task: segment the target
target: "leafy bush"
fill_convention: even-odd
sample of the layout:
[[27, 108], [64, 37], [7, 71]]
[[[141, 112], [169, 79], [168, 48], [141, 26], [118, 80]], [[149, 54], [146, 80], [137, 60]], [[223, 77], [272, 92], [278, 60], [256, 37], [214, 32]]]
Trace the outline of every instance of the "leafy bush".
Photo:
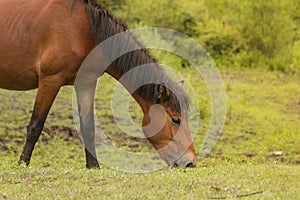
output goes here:
[[300, 71], [300, 50], [299, 46], [300, 40], [300, 1], [269, 0], [261, 1], [251, 0], [247, 1], [231, 0], [191, 0], [187, 1], [179, 0], [163, 0], [159, 1], [153, 0], [144, 1], [136, 0], [124, 0], [120, 1], [106, 0], [106, 3], [110, 2], [109, 7], [113, 8], [116, 14], [127, 22], [131, 28], [146, 26], [153, 26], [169, 28], [176, 30], [196, 39], [210, 54], [216, 61], [219, 66], [232, 67], [257, 67], [272, 70], [277, 70], [294, 73]]

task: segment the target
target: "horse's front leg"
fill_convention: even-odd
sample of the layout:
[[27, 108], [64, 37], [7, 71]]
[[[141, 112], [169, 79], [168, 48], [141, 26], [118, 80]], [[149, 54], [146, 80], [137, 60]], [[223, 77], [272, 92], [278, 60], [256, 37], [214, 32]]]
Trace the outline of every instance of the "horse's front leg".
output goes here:
[[94, 99], [96, 84], [96, 82], [95, 82], [88, 84], [89, 85], [75, 87], [77, 97], [78, 109], [80, 120], [80, 133], [84, 142], [85, 147], [86, 159], [86, 167], [90, 169], [91, 168], [99, 168], [99, 164], [98, 163], [96, 154], [94, 137], [95, 133], [94, 114]]
[[20, 157], [19, 164], [20, 166], [23, 162], [24, 163], [29, 166], [31, 156], [35, 145], [42, 131], [46, 118], [55, 98], [61, 86], [61, 84], [56, 80], [50, 77], [46, 77], [39, 80], [39, 84], [33, 112], [31, 118], [29, 125], [27, 127], [27, 135], [26, 142], [24, 147], [23, 152]]

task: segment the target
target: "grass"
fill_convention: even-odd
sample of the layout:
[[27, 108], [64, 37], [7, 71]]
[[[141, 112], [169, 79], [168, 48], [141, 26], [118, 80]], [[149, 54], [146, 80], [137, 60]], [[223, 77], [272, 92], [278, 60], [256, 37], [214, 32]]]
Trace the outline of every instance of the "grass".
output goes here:
[[115, 199], [193, 199], [234, 198], [238, 196], [247, 195], [252, 199], [298, 199], [300, 194], [298, 189], [300, 180], [300, 173], [299, 166], [277, 164], [273, 163], [263, 164], [252, 163], [236, 164], [224, 161], [209, 159], [200, 162], [200, 166], [194, 169], [167, 169], [145, 174], [135, 174], [125, 173], [103, 167], [99, 170], [89, 170], [76, 166], [69, 166], [63, 163], [52, 164], [51, 167], [44, 167], [39, 165], [33, 165], [28, 168], [24, 167], [10, 167], [11, 163], [2, 161], [0, 177], [1, 185], [0, 194], [0, 198], [5, 199]]
[[[73, 123], [71, 106], [72, 98], [72, 87], [67, 87], [62, 89], [48, 117], [42, 136], [37, 144], [29, 167], [18, 167], [17, 163], [25, 138], [26, 126], [30, 117], [36, 91], [20, 92], [0, 90], [0, 187], [0, 199], [220, 199], [225, 198], [232, 199], [246, 195], [248, 199], [299, 199], [300, 175], [300, 128], [299, 124], [300, 116], [300, 84], [299, 77], [273, 72], [244, 69], [240, 71], [224, 69], [222, 73], [227, 95], [227, 116], [221, 138], [208, 158], [200, 159], [196, 169], [172, 169], [166, 168], [151, 173], [141, 174], [126, 173], [111, 169], [102, 164], [100, 170], [86, 170], [84, 152]], [[115, 145], [134, 152], [139, 151], [149, 151], [154, 149], [143, 139], [136, 139], [121, 133], [119, 128], [114, 125], [110, 105], [110, 94], [113, 90], [112, 84], [113, 80], [105, 75], [100, 81], [101, 86], [97, 90], [96, 112], [101, 125]], [[199, 151], [207, 127], [210, 121], [210, 103], [209, 94], [202, 80], [191, 76], [193, 72], [191, 67], [179, 70], [193, 86], [199, 100], [201, 115], [200, 126], [194, 141]], [[131, 103], [131, 115], [136, 122], [140, 122], [141, 114], [135, 103]]]

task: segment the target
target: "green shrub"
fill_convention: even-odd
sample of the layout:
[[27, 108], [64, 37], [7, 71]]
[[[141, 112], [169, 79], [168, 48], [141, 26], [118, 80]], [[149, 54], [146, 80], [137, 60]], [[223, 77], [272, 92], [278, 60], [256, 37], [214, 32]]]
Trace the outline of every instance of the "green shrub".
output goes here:
[[294, 73], [300, 71], [299, 67], [300, 55], [299, 51], [300, 31], [300, 2], [295, 0], [291, 1], [275, 0], [267, 0], [261, 1], [251, 0], [247, 1], [231, 0], [191, 0], [187, 1], [179, 0], [163, 0], [159, 1], [153, 0], [144, 1], [136, 0], [124, 0], [120, 1], [106, 0], [106, 4], [114, 10], [114, 13], [127, 22], [130, 28], [149, 26], [164, 27], [176, 30], [194, 38], [206, 49], [215, 60], [219, 66], [232, 67], [253, 67]]

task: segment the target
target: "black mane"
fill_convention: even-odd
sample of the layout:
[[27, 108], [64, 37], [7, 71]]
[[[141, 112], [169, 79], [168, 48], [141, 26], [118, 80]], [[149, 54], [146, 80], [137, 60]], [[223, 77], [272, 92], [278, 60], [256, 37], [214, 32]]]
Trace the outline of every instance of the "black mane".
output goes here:
[[[134, 47], [138, 46], [139, 50], [132, 51], [120, 57], [113, 62], [112, 65], [117, 72], [121, 75], [123, 75], [130, 70], [137, 66], [145, 64], [152, 64], [146, 70], [142, 70], [141, 73], [137, 73], [136, 77], [132, 77], [132, 80], [145, 80], [145, 79], [149, 80], [149, 75], [151, 80], [155, 80], [167, 86], [170, 90], [170, 97], [168, 100], [169, 104], [174, 111], [181, 112], [181, 109], [185, 110], [188, 109], [189, 103], [189, 98], [182, 88], [177, 85], [178, 84], [169, 78], [169, 77], [157, 62], [134, 36], [129, 33], [123, 39], [123, 41], [119, 41], [106, 50], [106, 54], [118, 48], [122, 48], [122, 45], [130, 46]], [[115, 17], [107, 10], [103, 6], [96, 3], [95, 0], [81, 0], [86, 4], [91, 26], [91, 34], [97, 44], [98, 44], [110, 37], [128, 30], [126, 25], [119, 19]], [[137, 89], [135, 92], [146, 100], [155, 102], [159, 84], [146, 84]]]

